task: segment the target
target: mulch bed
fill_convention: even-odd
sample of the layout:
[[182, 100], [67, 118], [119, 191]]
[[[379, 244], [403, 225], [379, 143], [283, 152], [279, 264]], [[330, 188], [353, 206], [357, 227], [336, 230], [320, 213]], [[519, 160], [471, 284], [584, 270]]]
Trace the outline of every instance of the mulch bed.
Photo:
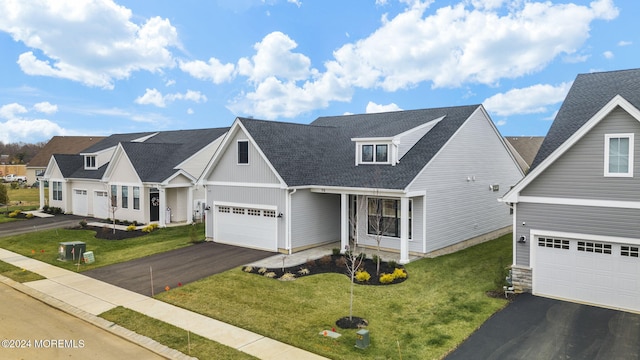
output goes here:
[[86, 226], [84, 227], [78, 227], [75, 229], [84, 230], [92, 230], [96, 232], [95, 237], [99, 239], [110, 240], [121, 240], [134, 238], [146, 235], [148, 234], [140, 230], [130, 231], [125, 231], [116, 229], [114, 233], [113, 228], [109, 227]]
[[[339, 273], [349, 277], [347, 267], [345, 266], [346, 258], [342, 255], [327, 255], [322, 258], [308, 261], [304, 264], [282, 268], [273, 268], [261, 269], [257, 267], [244, 267], [243, 271], [263, 276], [268, 273], [272, 273], [270, 277], [280, 280], [293, 280], [301, 277], [324, 273]], [[365, 259], [360, 266], [360, 269], [368, 272], [372, 277], [366, 282], [360, 282], [354, 279], [357, 284], [366, 285], [385, 285], [396, 284], [406, 281], [407, 277], [394, 279], [391, 283], [384, 284], [379, 281], [379, 276], [376, 276], [376, 262], [371, 259]], [[380, 261], [380, 274], [385, 273], [391, 273], [397, 268], [406, 271], [403, 266], [392, 262]]]

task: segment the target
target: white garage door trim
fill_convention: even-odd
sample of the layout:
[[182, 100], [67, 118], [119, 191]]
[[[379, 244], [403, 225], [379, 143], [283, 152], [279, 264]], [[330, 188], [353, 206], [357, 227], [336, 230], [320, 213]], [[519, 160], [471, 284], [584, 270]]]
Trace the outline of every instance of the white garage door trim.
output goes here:
[[242, 204], [236, 203], [214, 202], [214, 241], [233, 245], [270, 251], [278, 251], [277, 234], [278, 219], [277, 216], [277, 207], [273, 206], [256, 204]]
[[638, 239], [632, 239], [554, 232], [532, 231], [530, 239], [533, 269], [532, 276], [532, 294], [611, 308], [640, 312], [640, 257], [638, 251], [640, 244]]
[[73, 197], [72, 204], [73, 202], [73, 209], [72, 211], [74, 215], [83, 216], [88, 216], [88, 201], [87, 190], [83, 189], [73, 189], [72, 193]]
[[107, 191], [94, 191], [93, 212], [93, 216], [97, 218], [104, 219], [109, 218], [109, 199]]

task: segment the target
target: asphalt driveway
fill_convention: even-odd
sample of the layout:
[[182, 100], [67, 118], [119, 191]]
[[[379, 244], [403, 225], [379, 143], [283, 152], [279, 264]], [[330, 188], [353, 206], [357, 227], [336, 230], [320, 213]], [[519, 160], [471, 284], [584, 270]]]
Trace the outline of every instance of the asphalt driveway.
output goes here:
[[107, 266], [83, 272], [82, 274], [144, 295], [151, 296], [151, 290], [153, 282], [153, 293], [157, 294], [164, 291], [166, 286], [174, 288], [206, 277], [274, 255], [275, 253], [210, 242], [205, 242], [178, 249], [145, 257], [122, 263]]
[[503, 310], [497, 313], [486, 322], [457, 349], [448, 356], [446, 360], [477, 359], [604, 359], [608, 360], [619, 359], [640, 359], [640, 315], [539, 297], [528, 294], [521, 294]]

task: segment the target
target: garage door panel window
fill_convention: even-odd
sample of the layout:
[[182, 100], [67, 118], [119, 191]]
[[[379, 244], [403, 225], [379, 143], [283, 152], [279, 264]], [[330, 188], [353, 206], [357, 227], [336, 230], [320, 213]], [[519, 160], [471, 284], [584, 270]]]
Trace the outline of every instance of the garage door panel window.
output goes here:
[[607, 244], [595, 242], [578, 241], [577, 251], [580, 251], [596, 253], [607, 254], [612, 254], [612, 244]]
[[245, 214], [245, 209], [243, 208], [233, 208], [233, 214], [243, 214], [241, 215]]
[[263, 212], [263, 216], [266, 217], [276, 217], [276, 211], [274, 210], [264, 210]]
[[221, 206], [217, 208], [220, 213], [230, 213], [230, 207]]
[[538, 246], [541, 247], [555, 248], [560, 249], [569, 250], [569, 241], [567, 240], [550, 238], [546, 238], [540, 237], [542, 238], [538, 238]]
[[635, 246], [623, 246], [625, 245], [621, 246], [621, 256], [632, 257], [638, 258], [639, 256], [639, 247]]

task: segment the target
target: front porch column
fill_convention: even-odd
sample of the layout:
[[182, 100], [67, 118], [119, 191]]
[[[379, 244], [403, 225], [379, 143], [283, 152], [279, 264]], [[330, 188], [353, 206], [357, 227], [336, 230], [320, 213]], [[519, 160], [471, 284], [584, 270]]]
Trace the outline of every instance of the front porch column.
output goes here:
[[340, 212], [341, 220], [340, 225], [341, 223], [341, 241], [340, 248], [341, 253], [345, 252], [347, 245], [349, 245], [349, 226], [350, 228], [349, 219], [349, 195], [343, 193], [339, 196], [341, 196], [341, 208]]
[[405, 197], [401, 197], [400, 200], [400, 232], [401, 236], [400, 241], [400, 264], [405, 264], [409, 263], [408, 239], [409, 229], [409, 198]]
[[187, 200], [187, 224], [192, 224], [194, 219], [193, 220], [194, 215], [193, 202], [193, 197], [194, 187], [192, 186], [187, 188], [187, 195], [188, 193]]
[[162, 227], [166, 227], [166, 213], [167, 205], [166, 194], [166, 190], [160, 186], [159, 191], [159, 205], [160, 209], [159, 214], [159, 226]]
[[40, 178], [42, 179], [39, 179], [39, 205], [40, 205], [39, 209], [41, 210], [44, 208], [45, 202], [44, 180], [44, 179]]

